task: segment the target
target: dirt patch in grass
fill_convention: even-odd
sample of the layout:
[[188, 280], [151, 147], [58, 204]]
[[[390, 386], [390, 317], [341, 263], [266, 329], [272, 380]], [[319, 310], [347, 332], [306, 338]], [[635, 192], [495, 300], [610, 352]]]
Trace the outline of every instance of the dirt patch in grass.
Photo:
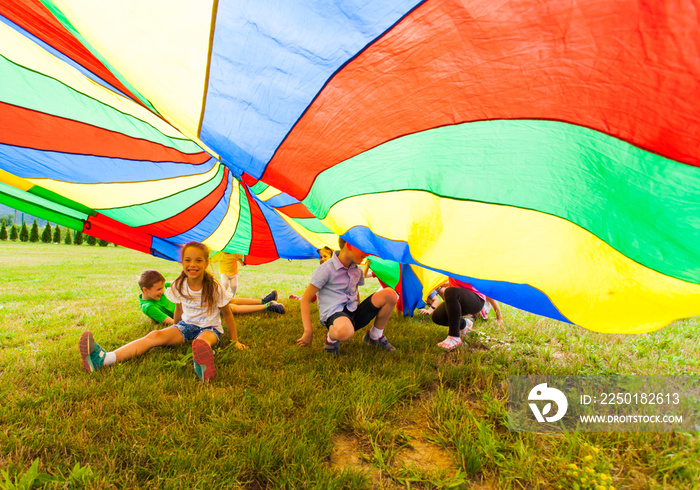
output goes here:
[[374, 460], [372, 444], [364, 436], [341, 431], [331, 438], [332, 445], [330, 463], [332, 468], [357, 470], [366, 474], [371, 480], [374, 488], [393, 488], [402, 483], [402, 479], [409, 471], [420, 477], [423, 484], [431, 487], [435, 485], [434, 477], [439, 474], [455, 475], [459, 469], [450, 454], [445, 448], [430, 440], [430, 429], [427, 423], [428, 418], [422, 401], [418, 397], [411, 406], [403, 411], [409, 416], [398, 422], [396, 428], [402, 442], [391, 449], [392, 456], [384, 462], [388, 465], [384, 468]]
[[330, 464], [332, 468], [340, 470], [348, 469], [355, 470], [366, 474], [372, 481], [376, 488], [383, 488], [386, 484], [383, 480], [380, 471], [368, 461], [370, 452], [356, 435], [347, 433], [341, 432], [332, 436], [331, 441], [332, 446], [330, 460]]
[[458, 469], [449, 453], [443, 448], [432, 442], [426, 436], [425, 428], [417, 426], [404, 428], [404, 433], [410, 437], [408, 445], [403, 447], [398, 453], [395, 459], [395, 463], [409, 466], [414, 465], [424, 470], [431, 471], [447, 470], [453, 473]]

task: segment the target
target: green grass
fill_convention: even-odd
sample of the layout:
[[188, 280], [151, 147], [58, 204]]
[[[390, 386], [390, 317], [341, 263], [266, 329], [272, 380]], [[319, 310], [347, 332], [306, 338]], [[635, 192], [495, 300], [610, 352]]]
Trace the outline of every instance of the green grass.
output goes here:
[[[243, 352], [224, 348], [216, 353], [218, 378], [207, 386], [197, 380], [191, 365], [188, 346], [154, 349], [141, 357], [89, 375], [82, 371], [77, 345], [78, 336], [88, 328], [109, 351], [152, 330], [155, 326], [138, 310], [136, 278], [142, 269], [157, 268], [170, 280], [179, 272], [179, 265], [122, 248], [10, 243], [0, 245], [3, 275], [0, 285], [0, 470], [0, 488], [29, 488], [33, 483], [51, 488], [365, 488], [472, 486], [478, 488], [591, 488], [591, 476], [616, 488], [698, 488], [700, 484], [700, 439], [697, 434], [615, 433], [550, 435], [510, 433], [507, 428], [507, 375], [514, 374], [697, 374], [700, 370], [699, 342], [700, 318], [681, 320], [655, 333], [634, 336], [602, 335], [504, 306], [505, 326], [478, 322], [468, 345], [451, 354], [440, 353], [436, 345], [447, 333], [424, 317], [392, 319], [386, 334], [399, 351], [393, 356], [363, 346], [360, 335], [341, 346], [340, 359], [326, 359], [321, 348], [325, 330], [317, 324], [317, 306], [311, 306], [315, 327], [313, 348], [303, 350], [294, 345], [302, 330], [298, 301], [286, 299], [290, 293], [301, 294], [317, 261], [284, 261], [240, 269], [239, 297], [259, 297], [276, 288], [288, 310], [287, 315], [260, 314], [236, 317], [239, 337], [250, 348]], [[362, 296], [379, 286], [370, 280]]]

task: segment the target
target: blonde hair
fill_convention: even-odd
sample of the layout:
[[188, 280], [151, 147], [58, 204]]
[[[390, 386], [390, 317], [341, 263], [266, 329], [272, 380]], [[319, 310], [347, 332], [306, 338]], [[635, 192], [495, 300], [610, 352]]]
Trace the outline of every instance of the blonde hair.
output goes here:
[[[185, 251], [189, 248], [198, 248], [204, 253], [206, 261], [203, 278], [201, 300], [201, 307], [208, 311], [213, 311], [216, 307], [214, 295], [215, 291], [220, 287], [218, 282], [207, 269], [209, 262], [209, 248], [204, 244], [197, 242], [189, 242], [182, 247], [181, 252], [181, 263], [184, 258]], [[180, 295], [189, 299], [193, 299], [190, 295], [184, 294], [182, 289], [187, 277], [183, 269], [178, 277], [171, 285]]]

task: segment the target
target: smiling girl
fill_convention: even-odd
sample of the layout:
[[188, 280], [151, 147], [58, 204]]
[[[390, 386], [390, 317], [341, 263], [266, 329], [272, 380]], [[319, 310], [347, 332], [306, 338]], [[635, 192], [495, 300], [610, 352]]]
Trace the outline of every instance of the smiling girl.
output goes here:
[[216, 370], [214, 364], [213, 348], [217, 346], [223, 330], [219, 314], [223, 314], [232, 341], [236, 348], [245, 349], [244, 345], [238, 342], [235, 324], [229, 304], [232, 295], [224, 290], [207, 270], [209, 251], [206, 245], [196, 242], [190, 242], [183, 247], [181, 253], [182, 272], [165, 294], [176, 306], [173, 326], [154, 331], [112, 352], [107, 352], [95, 342], [90, 331], [84, 332], [80, 339], [79, 344], [84, 369], [90, 372], [99, 369], [104, 365], [111, 365], [137, 356], [156, 346], [175, 346], [191, 341], [195, 371], [198, 377], [206, 381], [216, 376]]

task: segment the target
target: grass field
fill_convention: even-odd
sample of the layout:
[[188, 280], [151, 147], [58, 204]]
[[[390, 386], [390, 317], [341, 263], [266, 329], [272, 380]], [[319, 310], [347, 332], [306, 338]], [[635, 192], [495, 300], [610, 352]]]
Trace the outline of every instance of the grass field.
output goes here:
[[[503, 306], [505, 325], [499, 328], [494, 321], [476, 324], [467, 346], [446, 355], [435, 346], [447, 333], [425, 317], [393, 318], [385, 333], [398, 350], [393, 356], [364, 346], [359, 335], [341, 346], [341, 358], [327, 359], [321, 349], [325, 329], [316, 324], [312, 349], [300, 349], [294, 344], [302, 331], [298, 301], [286, 299], [290, 293], [301, 294], [317, 261], [280, 261], [267, 265], [241, 268], [238, 297], [259, 297], [276, 288], [288, 314], [259, 314], [235, 317], [240, 338], [250, 349], [240, 352], [225, 347], [216, 353], [218, 377], [206, 386], [194, 375], [188, 346], [154, 349], [141, 357], [89, 375], [82, 370], [76, 340], [88, 328], [108, 351], [155, 329], [138, 308], [136, 278], [142, 269], [157, 268], [170, 280], [179, 272], [179, 265], [122, 248], [32, 244], [0, 242], [3, 277], [0, 283], [0, 481], [0, 488], [29, 488], [32, 484], [55, 488], [442, 488], [453, 486], [472, 488], [700, 488], [700, 438], [699, 434], [619, 433], [545, 435], [507, 431], [507, 378], [508, 374], [699, 374], [700, 318], [681, 320], [655, 333], [635, 336], [603, 335]], [[378, 285], [370, 280], [362, 295], [372, 292]], [[316, 305], [311, 312], [317, 324]]]

